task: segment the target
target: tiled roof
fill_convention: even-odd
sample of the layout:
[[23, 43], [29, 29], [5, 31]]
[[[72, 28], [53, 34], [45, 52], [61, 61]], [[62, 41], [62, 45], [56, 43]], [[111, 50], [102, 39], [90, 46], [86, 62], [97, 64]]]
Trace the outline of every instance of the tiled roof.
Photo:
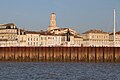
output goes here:
[[68, 29], [70, 28], [55, 28], [57, 29], [53, 29], [50, 31], [55, 30], [59, 30], [59, 31]]
[[84, 38], [81, 36], [73, 36], [76, 38]]
[[43, 32], [37, 31], [25, 31], [25, 33], [31, 34], [35, 34], [48, 35], [52, 35], [52, 34], [46, 31], [41, 31]]
[[[119, 31], [114, 34], [120, 34], [120, 31]], [[113, 33], [110, 33], [110, 35], [113, 35]]]
[[120, 34], [120, 31], [119, 31], [117, 32], [116, 33], [116, 34]]
[[[50, 33], [47, 31], [41, 31], [43, 32], [35, 31], [25, 31], [26, 34], [38, 34], [43, 35], [47, 35], [56, 36], [54, 35], [59, 36], [66, 36], [66, 33], [57, 34], [51, 33]], [[70, 33], [71, 36], [75, 36], [74, 35]]]
[[25, 33], [32, 34], [40, 34], [40, 32], [32, 31], [25, 31]]
[[93, 29], [91, 30], [89, 30], [83, 33], [83, 34], [94, 33], [101, 33], [108, 34], [108, 33], [101, 30]]

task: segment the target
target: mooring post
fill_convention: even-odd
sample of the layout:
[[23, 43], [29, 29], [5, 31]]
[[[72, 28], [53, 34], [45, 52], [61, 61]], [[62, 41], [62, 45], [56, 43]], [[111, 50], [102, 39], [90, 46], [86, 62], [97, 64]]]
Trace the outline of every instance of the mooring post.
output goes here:
[[46, 52], [46, 47], [44, 47], [44, 51], [45, 59], [45, 63], [47, 60], [47, 56], [46, 54], [47, 50]]
[[115, 53], [116, 55], [115, 47], [113, 47], [113, 62], [115, 62]]
[[40, 48], [36, 47], [36, 56], [37, 54], [36, 59], [37, 57], [37, 63], [39, 60], [39, 49]]
[[47, 51], [47, 47], [45, 47], [45, 62], [47, 62], [48, 55], [46, 54], [48, 54]]
[[72, 50], [71, 52], [72, 47], [69, 48], [70, 52], [69, 59], [71, 63], [71, 56]]
[[4, 50], [2, 46], [1, 49], [1, 60], [4, 61]]
[[20, 62], [22, 62], [22, 47], [20, 47]]
[[64, 55], [63, 51], [64, 49], [65, 48], [61, 47], [62, 54], [62, 62], [64, 62], [64, 57], [63, 54]]
[[105, 51], [104, 47], [102, 47], [103, 53], [103, 63], [104, 61], [104, 49]]
[[89, 52], [90, 48], [88, 46], [87, 48], [87, 62], [89, 62]]
[[54, 63], [54, 47], [52, 47], [52, 60]]
[[77, 47], [76, 46], [77, 56], [77, 63], [79, 60], [78, 59], [79, 57], [78, 52], [79, 48]]
[[3, 48], [4, 56], [4, 61], [6, 61], [6, 47]]
[[39, 61], [40, 56], [39, 58], [40, 54], [39, 56], [40, 47], [37, 47], [37, 49], [38, 53], [37, 51], [38, 57], [38, 63]]
[[79, 62], [79, 47], [77, 47], [77, 62]]
[[14, 54], [15, 50], [14, 52], [15, 48], [16, 47], [12, 47], [12, 54], [13, 60], [12, 61], [16, 60], [15, 59], [15, 55]]
[[15, 47], [15, 54], [14, 52], [15, 59], [14, 59], [16, 62], [16, 57], [17, 51], [17, 47]]
[[43, 56], [42, 55], [42, 47], [39, 47], [39, 61], [42, 61]]
[[95, 47], [95, 62], [97, 62], [96, 56], [98, 54], [96, 53], [97, 47]]
[[29, 63], [31, 61], [31, 57], [30, 48], [32, 47], [28, 47], [28, 59]]

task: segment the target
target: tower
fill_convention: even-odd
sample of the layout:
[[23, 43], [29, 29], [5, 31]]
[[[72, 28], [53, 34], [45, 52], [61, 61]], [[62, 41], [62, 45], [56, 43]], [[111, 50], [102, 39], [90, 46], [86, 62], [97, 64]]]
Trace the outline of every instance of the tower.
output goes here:
[[50, 27], [56, 27], [56, 14], [54, 13], [53, 12], [50, 16]]
[[56, 14], [55, 13], [51, 13], [50, 18], [50, 26], [48, 27], [48, 31], [54, 29], [56, 29], [57, 28], [56, 23]]

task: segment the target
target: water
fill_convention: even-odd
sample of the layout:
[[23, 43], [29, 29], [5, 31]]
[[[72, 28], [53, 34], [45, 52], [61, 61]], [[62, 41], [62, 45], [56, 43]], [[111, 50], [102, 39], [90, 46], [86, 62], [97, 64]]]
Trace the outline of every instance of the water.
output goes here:
[[30, 63], [24, 62], [26, 63], [4, 62], [0, 62], [0, 80], [120, 80], [120, 63], [56, 63], [46, 63]]

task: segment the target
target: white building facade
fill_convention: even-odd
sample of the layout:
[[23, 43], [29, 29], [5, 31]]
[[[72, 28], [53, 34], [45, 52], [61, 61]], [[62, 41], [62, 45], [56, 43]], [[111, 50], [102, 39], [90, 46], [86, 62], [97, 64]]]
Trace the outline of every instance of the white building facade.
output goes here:
[[111, 33], [109, 38], [110, 42], [110, 45], [116, 47], [120, 47], [120, 31], [119, 31], [115, 33], [115, 42], [114, 41], [114, 34], [112, 33]]
[[19, 46], [49, 46], [49, 47], [56, 46], [66, 46], [70, 47], [75, 46], [79, 47], [84, 46], [103, 47], [120, 47], [120, 31], [118, 32], [116, 32], [115, 41], [114, 43], [113, 40], [113, 33], [110, 34], [101, 30], [93, 29], [94, 30], [89, 30], [85, 32], [84, 32], [82, 36], [76, 31], [70, 28], [61, 28], [57, 27], [56, 20], [56, 14], [54, 13], [53, 12], [50, 16], [50, 25], [47, 30], [48, 31], [30, 31], [17, 28], [15, 24], [13, 23], [4, 24], [0, 24], [0, 47]]
[[106, 47], [110, 46], [109, 37], [109, 33], [105, 32], [101, 30], [100, 30], [92, 29], [94, 30], [85, 31], [87, 32], [83, 33], [83, 45], [85, 46], [89, 46], [102, 47], [102, 46]]

